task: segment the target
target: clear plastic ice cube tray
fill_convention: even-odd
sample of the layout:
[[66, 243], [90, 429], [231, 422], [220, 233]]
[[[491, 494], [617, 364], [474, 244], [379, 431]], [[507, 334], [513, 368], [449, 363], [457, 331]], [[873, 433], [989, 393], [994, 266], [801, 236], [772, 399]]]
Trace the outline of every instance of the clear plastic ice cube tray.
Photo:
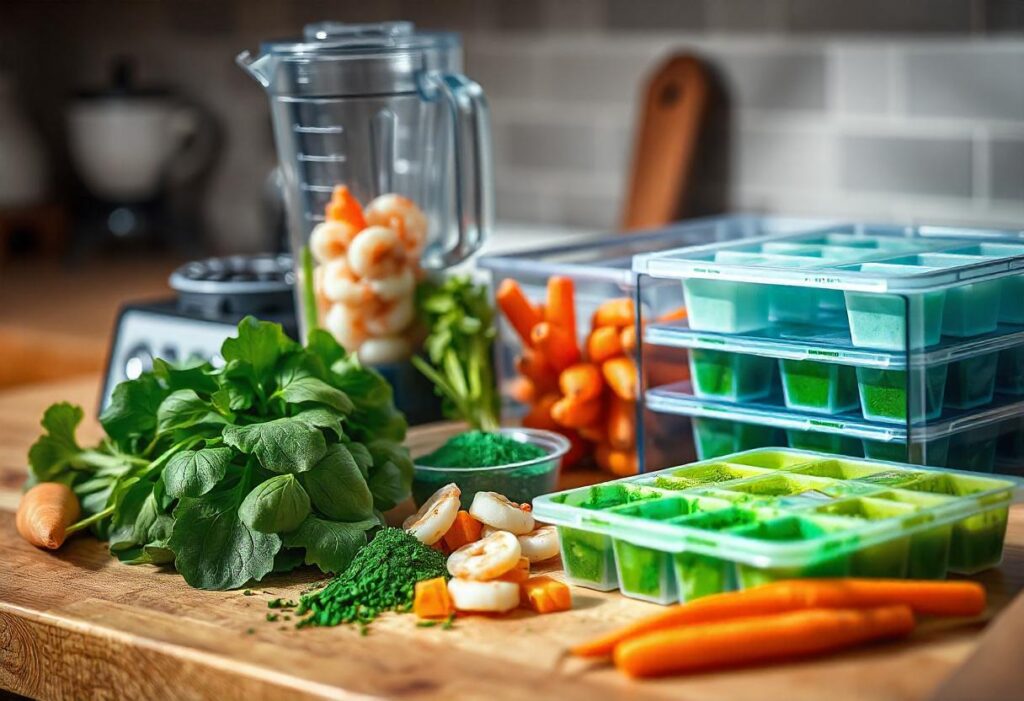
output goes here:
[[559, 527], [563, 562], [568, 579], [578, 585], [601, 590], [619, 589], [629, 597], [665, 604], [784, 578], [836, 576], [943, 578], [948, 572], [973, 573], [1000, 563], [1010, 504], [1016, 499], [1024, 480], [794, 450], [772, 448], [748, 451], [596, 485], [546, 495], [533, 500], [534, 517]]

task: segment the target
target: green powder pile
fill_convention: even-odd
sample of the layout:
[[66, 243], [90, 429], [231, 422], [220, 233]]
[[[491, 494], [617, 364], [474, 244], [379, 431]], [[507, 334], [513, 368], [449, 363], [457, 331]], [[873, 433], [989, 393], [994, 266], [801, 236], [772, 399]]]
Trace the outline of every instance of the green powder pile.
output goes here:
[[364, 627], [385, 611], [408, 611], [413, 603], [415, 584], [420, 581], [447, 575], [446, 562], [443, 554], [423, 544], [403, 530], [396, 528], [386, 528], [377, 533], [371, 542], [360, 551], [346, 570], [321, 589], [301, 597], [296, 614], [304, 617], [297, 626], [333, 626], [343, 623], [358, 623]]
[[416, 463], [423, 466], [460, 468], [501, 466], [535, 459], [546, 455], [545, 451], [538, 446], [518, 441], [502, 434], [471, 431], [453, 437], [437, 450], [424, 456], [417, 458]]

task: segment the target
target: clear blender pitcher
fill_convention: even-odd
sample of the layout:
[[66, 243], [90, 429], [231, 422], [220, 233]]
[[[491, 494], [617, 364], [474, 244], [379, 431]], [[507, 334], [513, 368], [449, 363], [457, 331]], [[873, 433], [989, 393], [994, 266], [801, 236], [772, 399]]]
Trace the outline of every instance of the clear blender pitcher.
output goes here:
[[415, 284], [427, 271], [447, 268], [467, 258], [481, 246], [493, 223], [493, 185], [489, 112], [481, 88], [461, 73], [461, 43], [456, 33], [418, 32], [410, 22], [372, 24], [321, 23], [305, 26], [303, 41], [264, 43], [257, 58], [244, 51], [236, 61], [268, 91], [284, 189], [290, 239], [299, 270], [297, 292], [303, 335], [316, 325], [330, 330], [348, 350], [358, 350], [363, 361], [382, 364], [407, 358], [417, 347], [414, 301]]

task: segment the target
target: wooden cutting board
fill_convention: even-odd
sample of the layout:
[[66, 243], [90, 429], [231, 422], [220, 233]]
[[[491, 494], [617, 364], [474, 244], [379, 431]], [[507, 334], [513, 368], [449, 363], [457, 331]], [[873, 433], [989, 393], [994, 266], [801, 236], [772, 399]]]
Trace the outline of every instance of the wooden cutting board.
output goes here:
[[[189, 589], [177, 574], [151, 567], [129, 567], [110, 558], [101, 543], [79, 537], [56, 555], [35, 550], [16, 537], [12, 519], [27, 448], [37, 434], [39, 416], [49, 402], [65, 398], [92, 408], [99, 380], [91, 378], [0, 393], [0, 687], [33, 697], [60, 699], [112, 698], [177, 699], [337, 699], [398, 698], [493, 699], [605, 698], [772, 701], [880, 699], [924, 699], [973, 651], [983, 622], [925, 623], [910, 640], [813, 661], [641, 683], [624, 679], [613, 670], [561, 658], [564, 646], [660, 608], [612, 594], [574, 588], [575, 608], [570, 612], [540, 617], [521, 612], [499, 619], [476, 617], [460, 619], [453, 630], [417, 628], [411, 615], [388, 615], [373, 625], [367, 637], [348, 627], [300, 630], [265, 620], [267, 600], [279, 596], [294, 598], [316, 575], [309, 571], [264, 581], [249, 597], [242, 592], [206, 592]], [[1024, 509], [1013, 509], [1004, 564], [980, 577], [991, 591], [991, 616], [1024, 586]], [[441, 441], [452, 428], [443, 426], [413, 431], [414, 452]], [[97, 436], [95, 424], [87, 426], [83, 440]], [[596, 477], [585, 473], [574, 478], [579, 483]]]

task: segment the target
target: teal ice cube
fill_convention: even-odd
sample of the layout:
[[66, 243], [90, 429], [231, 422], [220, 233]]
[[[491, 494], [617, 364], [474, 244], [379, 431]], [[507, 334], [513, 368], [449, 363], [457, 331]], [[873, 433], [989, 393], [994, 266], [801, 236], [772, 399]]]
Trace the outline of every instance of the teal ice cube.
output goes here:
[[768, 326], [770, 294], [765, 285], [751, 283], [691, 278], [682, 282], [689, 325], [693, 330], [726, 333], [740, 333], [757, 330]]

